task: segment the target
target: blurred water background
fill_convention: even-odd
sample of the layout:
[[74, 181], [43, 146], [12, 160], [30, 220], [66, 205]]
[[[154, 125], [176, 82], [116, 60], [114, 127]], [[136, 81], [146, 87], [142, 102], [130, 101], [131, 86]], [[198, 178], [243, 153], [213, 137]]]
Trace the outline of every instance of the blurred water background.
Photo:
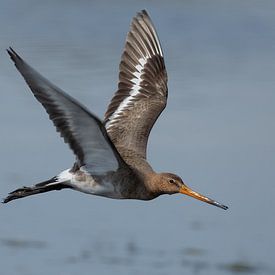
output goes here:
[[0, 254], [1, 274], [47, 275], [126, 274], [212, 274], [275, 274], [275, 220], [274, 216], [275, 168], [275, 2], [266, 0], [150, 1], [87, 1], [69, 1], [0, 0], [0, 136], [1, 197], [17, 187], [33, 184], [51, 177], [63, 169], [70, 167], [74, 160], [73, 154], [59, 137], [40, 104], [36, 102], [6, 54], [5, 49], [11, 45], [34, 67], [53, 82], [75, 97], [102, 118], [117, 85], [118, 65], [131, 19], [138, 10], [147, 9], [156, 27], [162, 44], [169, 77], [169, 104], [155, 126], [150, 138], [148, 157], [156, 171], [170, 171], [181, 175], [185, 182], [196, 190], [228, 205], [230, 210], [225, 211], [181, 195], [163, 196], [149, 202], [111, 200], [70, 191], [53, 192], [16, 201], [0, 207]]

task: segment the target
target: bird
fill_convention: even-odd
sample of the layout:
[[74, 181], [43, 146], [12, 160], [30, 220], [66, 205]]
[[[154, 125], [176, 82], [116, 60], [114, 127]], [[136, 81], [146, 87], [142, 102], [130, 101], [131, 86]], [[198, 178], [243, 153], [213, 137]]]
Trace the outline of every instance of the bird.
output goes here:
[[15, 66], [25, 80], [35, 98], [42, 104], [57, 130], [73, 152], [75, 156], [75, 161], [71, 168], [65, 170], [48, 180], [36, 184], [29, 187], [25, 186], [9, 193], [1, 202], [5, 203], [29, 196], [55, 190], [70, 189], [93, 195], [101, 196], [116, 199], [132, 199], [148, 201], [156, 198], [164, 194], [172, 194], [181, 193], [226, 210], [228, 207], [195, 191], [185, 184], [180, 177], [172, 173], [156, 173], [147, 160], [147, 141], [153, 125], [166, 106], [168, 97], [167, 74], [162, 50], [156, 30], [146, 10], [142, 10], [133, 17], [126, 40], [119, 67], [119, 78], [118, 87], [108, 107], [103, 120], [101, 120], [75, 99], [53, 84], [34, 69], [11, 47], [7, 51]]

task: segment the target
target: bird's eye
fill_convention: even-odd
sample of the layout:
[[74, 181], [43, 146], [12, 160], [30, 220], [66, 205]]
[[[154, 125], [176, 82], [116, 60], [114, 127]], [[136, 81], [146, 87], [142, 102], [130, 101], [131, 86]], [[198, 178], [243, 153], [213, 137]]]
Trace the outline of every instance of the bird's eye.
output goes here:
[[173, 184], [175, 183], [175, 180], [174, 179], [170, 179], [169, 182]]

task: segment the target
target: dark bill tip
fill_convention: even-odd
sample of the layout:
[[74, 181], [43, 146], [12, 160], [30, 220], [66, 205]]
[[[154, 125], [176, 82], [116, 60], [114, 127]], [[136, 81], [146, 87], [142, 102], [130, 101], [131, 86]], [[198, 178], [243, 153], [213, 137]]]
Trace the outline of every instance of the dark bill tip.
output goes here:
[[220, 203], [209, 198], [194, 191], [190, 188], [185, 185], [181, 187], [179, 191], [181, 193], [192, 197], [207, 203], [223, 209], [226, 210], [228, 209], [228, 207]]
[[211, 202], [212, 201], [208, 202], [213, 205], [223, 209], [226, 210], [228, 209], [228, 206], [226, 206], [215, 201]]

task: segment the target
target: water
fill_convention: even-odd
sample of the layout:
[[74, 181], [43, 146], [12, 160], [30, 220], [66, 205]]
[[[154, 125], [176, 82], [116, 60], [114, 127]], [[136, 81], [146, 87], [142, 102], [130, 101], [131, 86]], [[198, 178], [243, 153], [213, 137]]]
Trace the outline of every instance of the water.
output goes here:
[[6, 274], [137, 274], [274, 274], [275, 223], [274, 219], [275, 163], [274, 149], [275, 131], [274, 121], [275, 111], [274, 75], [275, 69], [275, 5], [273, 1], [144, 1], [135, 2], [118, 0], [114, 3], [103, 1], [0, 1], [0, 62], [1, 184], [1, 196], [18, 187], [35, 183], [53, 176], [61, 170], [71, 166], [74, 156], [56, 133], [45, 112], [35, 100], [5, 53], [5, 48], [11, 45], [34, 67], [101, 117], [116, 87], [118, 64], [131, 17], [138, 11], [144, 8], [148, 10], [158, 31], [163, 47], [169, 78], [169, 104], [155, 126], [150, 138], [148, 157], [156, 171], [170, 171], [181, 175], [187, 184], [196, 190], [228, 205], [230, 209], [225, 211], [180, 195], [164, 196], [150, 202], [120, 201], [94, 197], [66, 190], [32, 197], [0, 207], [0, 251], [1, 273]]

